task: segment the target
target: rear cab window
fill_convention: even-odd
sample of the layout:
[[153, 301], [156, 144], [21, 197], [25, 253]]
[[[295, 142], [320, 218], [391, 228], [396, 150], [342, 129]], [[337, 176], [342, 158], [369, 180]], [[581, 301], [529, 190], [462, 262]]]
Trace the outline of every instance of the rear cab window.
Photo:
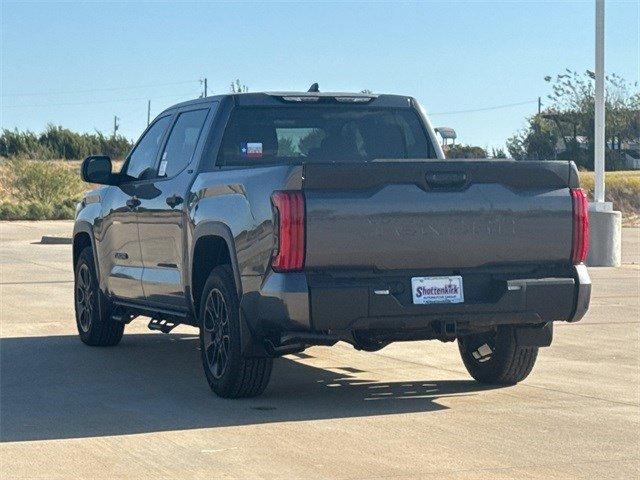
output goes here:
[[298, 104], [271, 106], [239, 106], [234, 109], [225, 130], [217, 164], [230, 166], [237, 165], [245, 166], [258, 165], [342, 162], [365, 162], [377, 159], [426, 159], [435, 157], [429, 138], [417, 114], [412, 108], [374, 107], [348, 104], [311, 106]]

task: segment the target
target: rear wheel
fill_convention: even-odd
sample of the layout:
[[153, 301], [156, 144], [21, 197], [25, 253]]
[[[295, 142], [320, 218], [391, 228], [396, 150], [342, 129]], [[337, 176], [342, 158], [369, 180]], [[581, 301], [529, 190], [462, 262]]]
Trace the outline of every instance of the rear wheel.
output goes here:
[[227, 265], [214, 268], [208, 278], [201, 297], [200, 314], [200, 342], [202, 363], [209, 386], [218, 396], [226, 398], [254, 397], [261, 394], [269, 382], [273, 362], [273, 358], [244, 358], [241, 352], [240, 321], [239, 303], [231, 270]]
[[458, 345], [463, 362], [470, 375], [477, 381], [482, 383], [512, 385], [524, 380], [530, 373], [537, 359], [538, 347], [521, 347], [516, 344], [514, 327], [509, 326], [499, 326], [496, 331], [485, 333], [464, 336], [458, 339]]
[[86, 344], [92, 346], [113, 346], [118, 344], [123, 336], [124, 324], [116, 322], [111, 319], [111, 309], [108, 300], [100, 290], [95, 271], [92, 247], [86, 247], [79, 255], [75, 270], [74, 294], [76, 321], [80, 339]]
[[364, 332], [360, 331], [354, 331], [352, 335], [354, 340], [354, 346], [357, 350], [361, 350], [367, 352], [375, 352], [380, 350], [390, 344], [390, 342], [385, 342], [371, 337]]

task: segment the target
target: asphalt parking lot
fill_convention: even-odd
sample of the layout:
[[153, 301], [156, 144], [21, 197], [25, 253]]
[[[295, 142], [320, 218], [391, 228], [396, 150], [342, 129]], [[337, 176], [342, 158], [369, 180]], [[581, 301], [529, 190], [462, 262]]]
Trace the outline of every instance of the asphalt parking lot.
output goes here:
[[123, 342], [116, 348], [89, 348], [76, 337], [72, 297], [71, 245], [39, 245], [42, 234], [70, 234], [71, 222], [0, 223], [0, 360], [0, 478], [214, 478], [263, 479], [303, 478], [530, 479], [631, 479], [640, 476], [640, 229], [623, 230], [623, 267], [591, 269], [594, 291], [591, 310], [579, 324], [557, 324], [553, 346], [542, 350], [533, 373], [519, 386], [487, 389], [469, 379], [453, 343], [425, 342], [395, 344], [376, 353], [361, 353], [342, 343], [333, 348], [318, 347], [277, 361], [270, 386], [261, 398], [237, 401], [217, 399], [208, 389], [199, 364], [195, 329], [182, 326], [169, 335], [148, 331], [144, 319], [128, 325]]

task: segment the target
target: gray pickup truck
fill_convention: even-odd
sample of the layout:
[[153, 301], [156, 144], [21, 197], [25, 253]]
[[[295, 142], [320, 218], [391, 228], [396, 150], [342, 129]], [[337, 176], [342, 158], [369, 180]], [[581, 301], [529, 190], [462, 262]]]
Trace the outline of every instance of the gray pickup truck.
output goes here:
[[528, 376], [540, 347], [551, 345], [553, 321], [577, 322], [588, 309], [591, 286], [584, 262], [588, 246], [587, 199], [580, 187], [575, 165], [566, 161], [446, 160], [427, 117], [415, 99], [406, 96], [307, 92], [226, 94], [178, 104], [161, 113], [146, 129], [117, 174], [108, 156], [89, 156], [82, 165], [83, 180], [102, 186], [87, 193], [77, 208], [73, 245], [76, 320], [81, 341], [91, 346], [117, 345], [128, 322], [139, 316], [150, 317], [149, 328], [167, 333], [179, 323], [199, 328], [202, 363], [210, 388], [221, 397], [259, 396], [268, 384], [274, 357], [299, 352], [310, 346], [347, 342], [359, 350], [376, 351], [395, 341], [428, 340], [457, 341], [466, 370], [480, 383], [514, 384]]

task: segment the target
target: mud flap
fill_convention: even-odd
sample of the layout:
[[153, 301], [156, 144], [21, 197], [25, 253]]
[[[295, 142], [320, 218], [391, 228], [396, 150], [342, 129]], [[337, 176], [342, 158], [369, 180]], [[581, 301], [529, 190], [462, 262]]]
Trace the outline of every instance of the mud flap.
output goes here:
[[262, 358], [270, 356], [262, 344], [263, 343], [257, 340], [261, 337], [252, 331], [250, 326], [246, 319], [241, 307], [239, 316], [240, 320], [240, 329], [241, 351], [242, 356], [246, 358]]
[[528, 347], [546, 347], [551, 346], [553, 334], [553, 322], [549, 322], [538, 326], [516, 327], [515, 330], [515, 338], [517, 346]]

